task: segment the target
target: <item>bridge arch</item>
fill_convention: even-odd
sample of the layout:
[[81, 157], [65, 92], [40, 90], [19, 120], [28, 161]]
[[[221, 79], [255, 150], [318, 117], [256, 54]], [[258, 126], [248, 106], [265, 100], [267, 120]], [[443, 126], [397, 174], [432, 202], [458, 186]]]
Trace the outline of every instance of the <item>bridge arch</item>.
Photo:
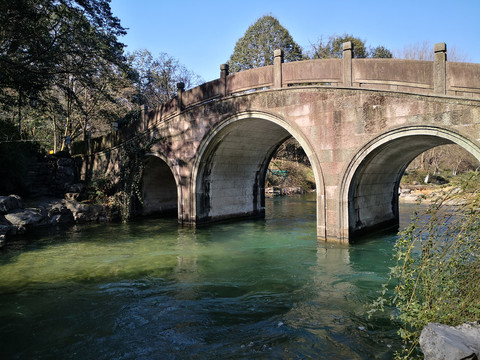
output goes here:
[[325, 195], [323, 175], [320, 165], [313, 148], [303, 133], [293, 125], [278, 116], [266, 112], [254, 111], [246, 111], [231, 116], [224, 120], [208, 133], [199, 146], [192, 172], [192, 212], [197, 223], [244, 216], [263, 216], [265, 212], [265, 196], [264, 191], [266, 171], [273, 155], [280, 145], [288, 138], [294, 137], [303, 148], [310, 161], [316, 182], [317, 204], [317, 235], [319, 239], [326, 240]]
[[340, 227], [340, 242], [350, 242], [354, 236], [376, 228], [383, 228], [398, 226], [398, 190], [400, 181], [409, 163], [426, 150], [440, 145], [451, 144], [456, 144], [470, 153], [480, 161], [480, 147], [471, 140], [451, 130], [432, 126], [410, 126], [396, 129], [385, 133], [372, 140], [359, 150], [348, 165], [343, 177], [339, 194], [340, 216], [338, 223]]
[[180, 189], [178, 185], [178, 176], [175, 176], [174, 167], [165, 156], [157, 152], [146, 153], [143, 173], [142, 184], [142, 198], [143, 202], [142, 211], [143, 215], [160, 214], [178, 214], [178, 209]]

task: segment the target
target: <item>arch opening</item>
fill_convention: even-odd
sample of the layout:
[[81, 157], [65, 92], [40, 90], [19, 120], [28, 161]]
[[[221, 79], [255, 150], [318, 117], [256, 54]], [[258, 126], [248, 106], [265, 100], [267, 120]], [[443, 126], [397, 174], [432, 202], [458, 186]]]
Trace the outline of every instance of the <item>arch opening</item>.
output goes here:
[[347, 200], [348, 208], [348, 240], [352, 241], [357, 237], [372, 231], [389, 228], [398, 228], [399, 222], [399, 189], [401, 180], [409, 164], [421, 154], [430, 149], [449, 144], [457, 144], [478, 159], [480, 158], [480, 153], [478, 148], [468, 140], [464, 139], [453, 133], [441, 133], [425, 129], [422, 133], [414, 130], [410, 133], [387, 135], [376, 144], [372, 145], [356, 158], [357, 166], [349, 183]]
[[285, 129], [267, 120], [253, 119], [243, 119], [232, 123], [222, 129], [210, 143], [205, 152], [197, 180], [196, 203], [197, 207], [196, 211], [197, 223], [214, 221], [228, 218], [243, 217], [259, 217], [265, 215], [265, 178], [267, 167], [274, 152], [290, 135]]
[[177, 185], [173, 174], [170, 168], [166, 162], [155, 155], [146, 156], [144, 171], [143, 175], [142, 192], [143, 205], [142, 210], [142, 215], [176, 215], [178, 207], [177, 192]]
[[[195, 224], [228, 219], [247, 217], [265, 217], [265, 185], [268, 166], [277, 149], [288, 139], [295, 138], [305, 151], [308, 158], [312, 162], [311, 148], [300, 133], [282, 120], [267, 114], [251, 112], [239, 114], [224, 122], [215, 129], [205, 141], [203, 147], [199, 153], [195, 174]], [[323, 204], [319, 205], [319, 192], [317, 188], [317, 235], [324, 238], [324, 214], [318, 211]], [[311, 163], [316, 185], [320, 173], [318, 164]]]

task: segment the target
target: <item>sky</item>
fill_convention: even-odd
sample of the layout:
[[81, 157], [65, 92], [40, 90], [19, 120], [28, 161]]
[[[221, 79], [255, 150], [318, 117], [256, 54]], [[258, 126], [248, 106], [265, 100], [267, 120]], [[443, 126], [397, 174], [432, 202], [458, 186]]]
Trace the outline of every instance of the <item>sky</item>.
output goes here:
[[432, 44], [446, 42], [447, 50], [453, 46], [458, 53], [464, 55], [469, 62], [480, 63], [480, 0], [385, 0], [381, 1], [365, 0], [280, 0], [272, 1], [260, 0], [224, 1], [192, 0], [111, 0], [112, 14], [119, 18], [123, 27], [127, 28], [127, 35], [119, 39], [127, 46], [126, 51], [131, 52], [141, 49], [148, 49], [155, 57], [164, 51], [206, 81], [210, 81], [219, 77], [221, 64], [226, 63], [233, 52], [236, 42], [257, 19], [267, 14], [275, 16], [296, 42], [306, 50], [321, 38], [326, 39], [332, 35], [350, 34], [365, 41], [367, 47], [384, 46], [394, 52], [410, 45], [426, 41]]

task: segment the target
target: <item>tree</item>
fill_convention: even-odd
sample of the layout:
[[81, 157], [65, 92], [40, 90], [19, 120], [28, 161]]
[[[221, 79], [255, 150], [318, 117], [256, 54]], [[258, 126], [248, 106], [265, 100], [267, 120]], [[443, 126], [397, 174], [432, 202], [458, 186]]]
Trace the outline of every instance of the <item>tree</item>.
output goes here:
[[124, 115], [132, 109], [133, 89], [133, 84], [125, 73], [117, 67], [98, 64], [96, 73], [90, 73], [86, 76], [75, 76], [71, 74], [57, 77], [52, 92], [56, 99], [55, 103], [59, 106], [58, 119], [53, 125], [55, 130], [60, 130], [62, 135], [62, 150], [65, 146], [64, 140], [68, 136], [72, 141], [80, 137], [85, 141], [89, 133], [99, 135], [111, 130], [113, 122]]
[[372, 49], [368, 49], [365, 44], [365, 41], [352, 35], [347, 34], [330, 36], [326, 42], [321, 37], [318, 42], [311, 45], [310, 57], [314, 59], [337, 58], [343, 58], [343, 43], [350, 41], [353, 43], [354, 49], [354, 58], [365, 58], [369, 57], [380, 58], [392, 58], [392, 53], [382, 45]]
[[118, 36], [125, 34], [125, 30], [117, 18], [112, 15], [108, 0], [22, 0], [16, 1], [0, 0], [0, 99], [4, 111], [18, 110], [19, 133], [21, 132], [22, 108], [56, 83], [59, 77], [69, 77], [78, 78], [91, 76], [97, 72], [99, 63], [120, 67], [124, 66], [123, 49], [124, 45], [117, 41]]
[[177, 83], [183, 82], [187, 89], [201, 84], [204, 81], [197, 75], [189, 70], [176, 59], [165, 53], [160, 53], [158, 57], [154, 58], [150, 52], [146, 50], [137, 50], [128, 56], [128, 60], [131, 67], [135, 73], [135, 85], [138, 91], [138, 96], [137, 100], [140, 104], [144, 104], [152, 108], [165, 103], [177, 94]]
[[370, 49], [370, 52], [369, 57], [374, 58], [392, 58], [393, 56], [392, 52], [386, 48], [382, 46], [377, 46], [377, 47]]
[[274, 60], [274, 50], [283, 48], [285, 61], [297, 61], [303, 59], [302, 49], [293, 39], [289, 33], [279, 22], [276, 18], [270, 15], [265, 15], [248, 28], [243, 37], [238, 40], [228, 62], [231, 72], [237, 72], [245, 70], [270, 65], [272, 65]]

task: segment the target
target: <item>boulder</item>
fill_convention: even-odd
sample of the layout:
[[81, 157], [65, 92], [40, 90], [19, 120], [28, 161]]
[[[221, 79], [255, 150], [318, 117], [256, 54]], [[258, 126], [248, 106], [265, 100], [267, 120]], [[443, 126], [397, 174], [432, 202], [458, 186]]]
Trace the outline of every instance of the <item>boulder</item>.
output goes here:
[[480, 357], [480, 323], [469, 324], [465, 324], [455, 327], [445, 325], [436, 323], [429, 323], [422, 331], [420, 338], [420, 344], [425, 360], [465, 360], [469, 359], [473, 360]]
[[19, 196], [15, 195], [10, 195], [8, 196], [0, 196], [0, 214], [6, 214], [15, 210], [21, 209], [25, 208], [22, 200]]
[[50, 224], [54, 225], [59, 224], [68, 224], [74, 222], [74, 216], [71, 210], [67, 208], [63, 201], [58, 201], [60, 202], [55, 202], [50, 204], [48, 212], [48, 216]]
[[84, 204], [71, 200], [65, 200], [65, 204], [68, 209], [72, 212], [75, 222], [77, 223], [94, 222], [98, 221], [105, 222], [109, 216], [107, 216], [107, 212], [105, 207], [101, 205], [88, 205]]
[[47, 223], [47, 218], [45, 212], [40, 209], [32, 208], [28, 208], [23, 210], [18, 210], [9, 213], [5, 215], [5, 218], [11, 225], [23, 227], [31, 227], [43, 225]]

